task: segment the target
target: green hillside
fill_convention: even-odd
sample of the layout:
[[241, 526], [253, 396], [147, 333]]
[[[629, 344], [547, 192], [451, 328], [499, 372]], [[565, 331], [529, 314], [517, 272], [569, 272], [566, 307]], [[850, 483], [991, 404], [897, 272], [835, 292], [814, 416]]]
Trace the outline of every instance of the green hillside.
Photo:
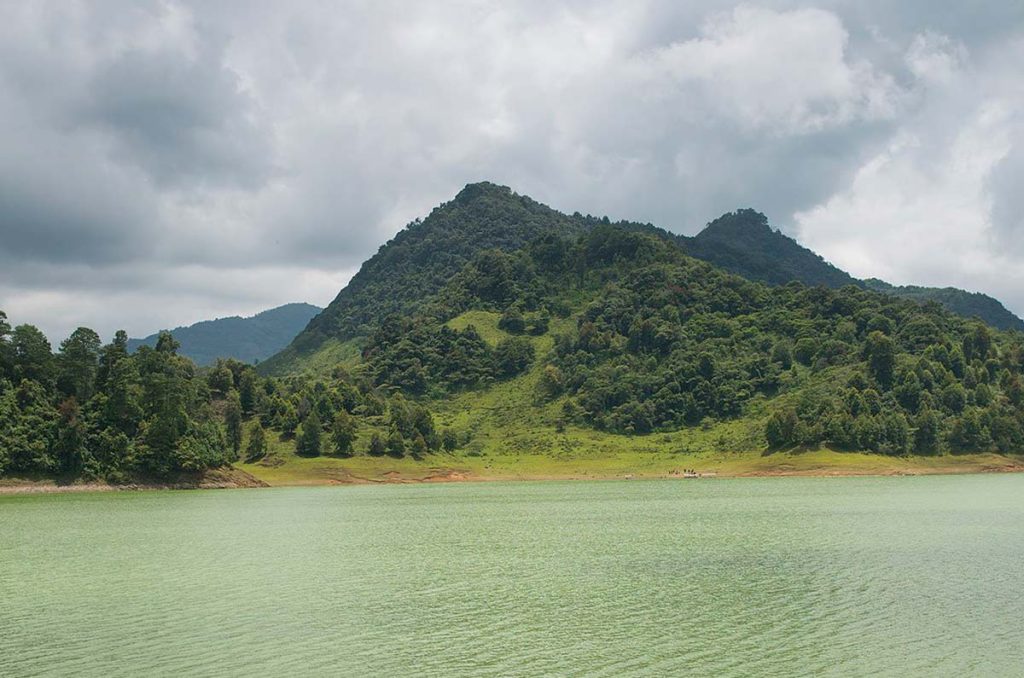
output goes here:
[[261, 366], [261, 373], [282, 374], [302, 368], [329, 339], [346, 340], [369, 333], [374, 322], [387, 313], [404, 313], [416, 310], [422, 301], [442, 288], [478, 252], [486, 249], [515, 250], [544, 233], [568, 236], [581, 232], [586, 227], [583, 218], [566, 216], [504, 187], [485, 182], [466, 186], [452, 201], [435, 208], [424, 220], [414, 222], [384, 245], [372, 256], [324, 311], [314, 318], [286, 349]]
[[[248, 317], [229, 317], [199, 322], [187, 327], [180, 327], [171, 331], [180, 345], [179, 352], [201, 366], [213, 364], [218, 358], [231, 358], [248, 363], [259, 362], [281, 351], [322, 309], [306, 303], [291, 303]], [[160, 334], [154, 334], [142, 339], [129, 339], [128, 348], [133, 352], [143, 345], [155, 347]]]

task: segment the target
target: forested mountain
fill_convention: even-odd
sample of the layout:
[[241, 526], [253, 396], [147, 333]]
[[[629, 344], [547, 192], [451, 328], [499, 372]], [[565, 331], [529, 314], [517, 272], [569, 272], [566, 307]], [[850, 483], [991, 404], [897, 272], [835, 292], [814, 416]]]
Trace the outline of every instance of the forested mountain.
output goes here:
[[795, 240], [770, 227], [765, 216], [751, 209], [741, 209], [726, 214], [711, 222], [696, 236], [679, 238], [685, 251], [689, 254], [742, 277], [775, 285], [782, 285], [792, 281], [798, 281], [810, 286], [819, 285], [835, 288], [858, 283], [852, 276], [834, 266], [812, 251], [799, 245]]
[[[262, 312], [250, 317], [229, 317], [199, 322], [187, 327], [176, 328], [171, 332], [180, 345], [178, 352], [201, 366], [211, 365], [219, 358], [231, 358], [247, 363], [253, 363], [266, 359], [283, 349], [308, 323], [322, 309], [306, 303], [292, 303]], [[133, 352], [143, 345], [155, 347], [160, 335], [154, 334], [142, 339], [128, 339], [128, 350]]]
[[675, 236], [688, 254], [748, 279], [780, 285], [793, 281], [836, 288], [851, 284], [868, 287], [873, 290], [919, 302], [934, 301], [956, 314], [966, 318], [977, 317], [996, 328], [1024, 330], [1024, 322], [1005, 308], [998, 300], [980, 293], [973, 293], [952, 287], [936, 288], [913, 286], [894, 286], [877, 279], [857, 280], [780, 231], [771, 228], [765, 216], [753, 210], [742, 209], [725, 215], [708, 224], [704, 230], [692, 237]]
[[956, 314], [968, 318], [976, 317], [999, 329], [1024, 331], [1024, 320], [1007, 310], [1001, 302], [985, 294], [968, 292], [964, 290], [950, 287], [938, 288], [915, 286], [895, 286], [877, 279], [868, 279], [863, 282], [869, 289], [920, 302], [934, 301]]
[[425, 219], [413, 222], [386, 243], [370, 258], [325, 310], [313, 319], [288, 347], [261, 367], [264, 373], [283, 373], [294, 367], [302, 358], [316, 351], [329, 338], [344, 340], [372, 331], [373, 324], [385, 314], [411, 312], [425, 298], [441, 289], [473, 256], [485, 249], [516, 250], [542, 234], [569, 236], [580, 232], [586, 227], [584, 218], [566, 216], [527, 197], [515, 194], [507, 187], [484, 182], [466, 186], [454, 199], [435, 208]]
[[382, 247], [338, 297], [272, 364], [273, 377], [235, 360], [221, 360], [203, 370], [179, 354], [171, 333], [129, 355], [124, 332], [106, 346], [86, 327], [75, 331], [54, 353], [43, 334], [30, 325], [11, 326], [0, 312], [0, 474], [127, 478], [199, 471], [242, 458], [272, 467], [287, 463], [281, 455], [408, 456], [423, 460], [435, 453], [565, 455], [586, 445], [617, 448], [642, 437], [666, 447], [697, 431], [701, 452], [763, 451], [819, 446], [894, 455], [990, 452], [1024, 455], [1024, 336], [955, 315], [933, 302], [921, 304], [857, 286], [771, 285], [739, 277], [687, 254], [673, 235], [647, 225], [561, 214], [500, 186], [475, 184]]

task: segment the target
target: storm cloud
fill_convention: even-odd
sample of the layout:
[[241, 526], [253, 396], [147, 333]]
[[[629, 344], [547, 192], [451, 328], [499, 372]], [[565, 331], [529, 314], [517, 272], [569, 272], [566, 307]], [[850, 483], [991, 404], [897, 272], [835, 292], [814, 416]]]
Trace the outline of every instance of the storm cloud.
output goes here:
[[136, 336], [214, 316], [252, 313], [290, 300], [326, 304], [367, 256], [396, 231], [472, 181], [493, 180], [561, 209], [645, 221], [690, 234], [724, 211], [749, 206], [851, 273], [903, 283], [954, 285], [992, 294], [1024, 314], [1021, 182], [1024, 178], [1024, 86], [1017, 72], [1024, 61], [1024, 7], [1018, 3], [854, 2], [464, 2], [73, 2], [0, 3], [0, 305], [15, 322], [33, 322], [58, 340], [80, 324], [108, 334], [122, 326]]

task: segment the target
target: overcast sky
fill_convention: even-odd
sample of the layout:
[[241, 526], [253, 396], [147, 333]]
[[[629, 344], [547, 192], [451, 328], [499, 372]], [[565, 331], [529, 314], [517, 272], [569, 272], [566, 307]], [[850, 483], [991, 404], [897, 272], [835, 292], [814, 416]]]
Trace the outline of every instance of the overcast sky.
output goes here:
[[852, 274], [904, 284], [953, 285], [993, 294], [1020, 315], [1024, 308], [1024, 2], [950, 0], [762, 2], [467, 2], [147, 1], [0, 0], [0, 306], [15, 323], [32, 322], [57, 341], [81, 324], [107, 335], [122, 327], [134, 336], [219, 315], [249, 314], [290, 301], [327, 304], [369, 254], [407, 223], [474, 181], [491, 179], [560, 209], [645, 221], [691, 234], [722, 212], [749, 205], [766, 213], [771, 222]]

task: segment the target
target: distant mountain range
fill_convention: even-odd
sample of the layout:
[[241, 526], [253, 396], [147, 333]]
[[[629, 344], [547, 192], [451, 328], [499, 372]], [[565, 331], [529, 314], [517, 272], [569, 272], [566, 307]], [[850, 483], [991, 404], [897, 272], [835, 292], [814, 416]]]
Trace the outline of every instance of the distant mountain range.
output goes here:
[[[237, 316], [199, 322], [187, 327], [179, 327], [172, 330], [173, 337], [181, 344], [179, 353], [188, 357], [201, 366], [210, 365], [220, 358], [233, 358], [246, 363], [253, 363], [266, 359], [284, 348], [322, 309], [306, 303], [291, 303], [244, 318]], [[129, 348], [132, 352], [142, 345], [154, 346], [159, 334], [154, 334], [142, 339], [129, 339]]]

